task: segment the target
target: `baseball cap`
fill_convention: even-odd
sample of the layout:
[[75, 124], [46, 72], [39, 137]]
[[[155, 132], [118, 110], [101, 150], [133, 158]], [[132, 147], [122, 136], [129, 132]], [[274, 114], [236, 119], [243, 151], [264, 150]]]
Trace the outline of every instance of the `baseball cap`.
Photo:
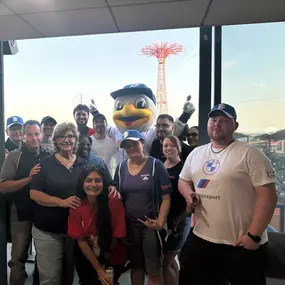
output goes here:
[[13, 125], [18, 124], [22, 126], [24, 125], [24, 122], [22, 118], [18, 116], [11, 116], [13, 117], [9, 117], [7, 120], [6, 124], [6, 128], [8, 128], [12, 126]]
[[45, 116], [41, 121], [41, 125], [47, 121], [49, 121], [47, 120], [53, 121], [53, 122], [56, 126], [57, 122], [53, 117], [49, 116]]
[[236, 120], [237, 119], [237, 115], [235, 109], [235, 108], [230, 105], [223, 103], [222, 103], [214, 106], [211, 110], [208, 115], [208, 117], [211, 117], [219, 114], [222, 113], [228, 117], [228, 118]]
[[138, 84], [131, 84], [127, 85], [123, 88], [118, 90], [111, 93], [111, 95], [113, 98], [114, 99], [128, 95], [143, 94], [147, 96], [149, 98], [156, 104], [156, 98], [151, 89], [144, 84], [140, 83], [136, 83]]
[[139, 132], [136, 130], [128, 130], [123, 133], [124, 138], [121, 142], [120, 144], [120, 148], [123, 148], [123, 145], [124, 141], [129, 140], [138, 141], [142, 139], [143, 140], [145, 140], [144, 136]]

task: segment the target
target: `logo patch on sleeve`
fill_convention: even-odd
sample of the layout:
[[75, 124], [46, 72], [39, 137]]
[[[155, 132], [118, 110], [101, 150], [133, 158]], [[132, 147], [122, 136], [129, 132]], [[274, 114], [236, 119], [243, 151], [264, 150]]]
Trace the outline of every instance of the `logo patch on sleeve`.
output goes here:
[[274, 170], [268, 170], [266, 171], [268, 176], [270, 179], [275, 178], [275, 174]]

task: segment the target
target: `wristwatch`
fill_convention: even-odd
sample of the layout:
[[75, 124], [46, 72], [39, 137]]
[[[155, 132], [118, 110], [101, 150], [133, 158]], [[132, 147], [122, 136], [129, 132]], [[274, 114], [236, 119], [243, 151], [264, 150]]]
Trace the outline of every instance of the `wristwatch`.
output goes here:
[[255, 236], [250, 233], [250, 232], [247, 233], [248, 237], [249, 237], [256, 243], [260, 243], [261, 239], [261, 237], [259, 236]]

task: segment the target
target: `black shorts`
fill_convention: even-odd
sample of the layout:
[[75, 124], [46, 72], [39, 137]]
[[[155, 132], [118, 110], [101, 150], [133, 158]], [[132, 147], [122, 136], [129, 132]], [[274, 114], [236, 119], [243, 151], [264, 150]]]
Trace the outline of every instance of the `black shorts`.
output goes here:
[[205, 285], [214, 284], [212, 285], [228, 284], [229, 281], [231, 285], [266, 285], [265, 271], [267, 266], [268, 257], [267, 252], [267, 243], [261, 246], [256, 250], [248, 250], [241, 246], [235, 247], [223, 244], [216, 244], [202, 239], [198, 237], [191, 231], [183, 248], [180, 256], [181, 268], [179, 285]]

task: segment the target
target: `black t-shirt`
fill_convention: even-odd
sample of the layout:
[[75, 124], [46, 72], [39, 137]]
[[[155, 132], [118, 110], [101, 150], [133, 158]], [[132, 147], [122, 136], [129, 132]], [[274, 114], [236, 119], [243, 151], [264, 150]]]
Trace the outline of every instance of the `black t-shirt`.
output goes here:
[[[51, 196], [57, 197], [61, 199], [65, 199], [76, 194], [78, 178], [82, 170], [87, 163], [83, 158], [77, 157], [73, 165], [69, 170], [55, 158], [55, 154], [54, 154], [42, 160], [40, 173], [33, 177], [30, 189], [41, 191]], [[67, 231], [67, 224], [69, 212], [69, 208], [53, 207], [48, 207], [40, 205], [36, 202], [34, 213], [35, 213], [34, 222], [35, 227], [43, 231], [54, 233], [61, 233], [65, 234]]]
[[171, 204], [170, 211], [168, 217], [168, 219], [172, 220], [176, 218], [181, 212], [185, 211], [186, 206], [186, 202], [184, 198], [180, 193], [178, 189], [178, 185], [179, 175], [180, 174], [184, 164], [185, 163], [181, 160], [180, 162], [173, 167], [167, 169], [171, 181], [173, 192], [172, 190], [171, 199]]
[[[150, 156], [154, 157], [162, 161], [163, 162], [165, 162], [166, 159], [163, 153], [163, 148], [161, 143], [159, 139], [155, 139], [157, 140], [154, 140], [151, 147]], [[184, 161], [186, 161], [186, 159], [190, 153], [193, 149], [193, 148], [186, 144], [182, 142], [181, 143], [181, 149], [182, 147], [181, 155], [181, 159]]]

